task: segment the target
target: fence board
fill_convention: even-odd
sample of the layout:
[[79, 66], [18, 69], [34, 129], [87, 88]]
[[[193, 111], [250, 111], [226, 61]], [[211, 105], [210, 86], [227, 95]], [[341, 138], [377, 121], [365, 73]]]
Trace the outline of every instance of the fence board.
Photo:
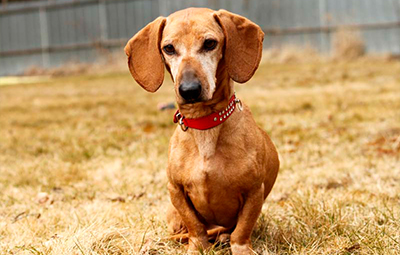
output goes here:
[[9, 32], [8, 16], [6, 15], [2, 16], [0, 16], [0, 51], [3, 52], [8, 51], [9, 49], [9, 41], [8, 30]]

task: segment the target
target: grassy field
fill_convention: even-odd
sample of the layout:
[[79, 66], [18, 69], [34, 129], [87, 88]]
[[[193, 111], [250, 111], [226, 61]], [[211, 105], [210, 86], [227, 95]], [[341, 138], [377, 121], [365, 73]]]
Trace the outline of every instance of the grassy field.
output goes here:
[[[0, 254], [140, 254], [185, 254], [185, 246], [167, 240], [165, 213], [169, 200], [166, 185], [167, 150], [169, 139], [176, 127], [172, 122], [173, 111], [157, 111], [157, 103], [174, 101], [173, 87], [168, 77], [160, 91], [151, 95], [137, 86], [126, 71], [118, 74], [76, 76], [57, 78], [41, 83], [0, 87]], [[250, 82], [236, 87], [237, 95], [251, 107], [256, 120], [270, 135], [279, 150], [281, 167], [277, 182], [266, 202], [253, 235], [254, 250], [261, 254], [400, 254], [400, 62], [377, 60], [358, 60], [353, 62], [275, 63], [264, 63]], [[229, 254], [227, 246], [217, 246], [209, 254]]]

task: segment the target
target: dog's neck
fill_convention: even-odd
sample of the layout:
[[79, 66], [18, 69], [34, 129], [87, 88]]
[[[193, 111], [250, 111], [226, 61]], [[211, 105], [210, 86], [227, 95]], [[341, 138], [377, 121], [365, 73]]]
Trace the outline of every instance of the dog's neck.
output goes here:
[[[233, 82], [230, 78], [225, 65], [223, 63], [218, 66], [217, 73], [216, 90], [213, 95], [212, 99], [206, 102], [202, 102], [191, 104], [179, 105], [179, 109], [185, 118], [197, 118], [205, 116], [215, 112], [221, 111], [226, 108], [232, 95], [234, 94]], [[214, 154], [222, 126], [231, 120], [229, 119], [224, 123], [222, 124], [207, 130], [190, 129], [186, 132], [193, 137], [198, 149], [200, 156], [205, 160], [211, 158]]]

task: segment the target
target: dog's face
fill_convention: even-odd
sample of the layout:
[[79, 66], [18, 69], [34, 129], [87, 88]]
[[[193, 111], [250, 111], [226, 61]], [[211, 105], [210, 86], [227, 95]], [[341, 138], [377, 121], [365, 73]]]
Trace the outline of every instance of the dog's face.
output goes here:
[[218, 24], [211, 11], [204, 12], [204, 10], [198, 9], [192, 9], [192, 12], [183, 11], [177, 12], [168, 17], [166, 21], [160, 46], [167, 68], [170, 72], [175, 84], [175, 90], [177, 97], [177, 102], [181, 104], [203, 101], [207, 101], [211, 99], [216, 87], [216, 74], [218, 63], [222, 57], [222, 53], [224, 42], [224, 34], [221, 26]]
[[164, 76], [164, 65], [170, 73], [175, 85], [176, 96], [178, 104], [183, 104], [207, 101], [212, 98], [217, 86], [217, 69], [223, 57], [229, 77], [237, 82], [243, 83], [251, 78], [258, 66], [260, 61], [264, 34], [258, 26], [246, 18], [223, 10], [215, 11], [203, 8], [189, 8], [172, 14], [167, 18], [159, 17], [140, 31], [126, 44], [125, 51], [128, 57], [129, 68], [134, 79], [145, 89], [150, 92], [154, 92], [161, 86]]

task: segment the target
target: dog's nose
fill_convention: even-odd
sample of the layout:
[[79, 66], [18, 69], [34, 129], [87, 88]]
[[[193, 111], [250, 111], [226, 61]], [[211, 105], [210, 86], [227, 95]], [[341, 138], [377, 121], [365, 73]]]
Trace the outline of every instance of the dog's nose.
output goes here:
[[201, 84], [198, 82], [183, 82], [179, 87], [179, 92], [183, 99], [184, 99], [187, 101], [196, 101], [196, 99], [198, 99], [201, 93]]

